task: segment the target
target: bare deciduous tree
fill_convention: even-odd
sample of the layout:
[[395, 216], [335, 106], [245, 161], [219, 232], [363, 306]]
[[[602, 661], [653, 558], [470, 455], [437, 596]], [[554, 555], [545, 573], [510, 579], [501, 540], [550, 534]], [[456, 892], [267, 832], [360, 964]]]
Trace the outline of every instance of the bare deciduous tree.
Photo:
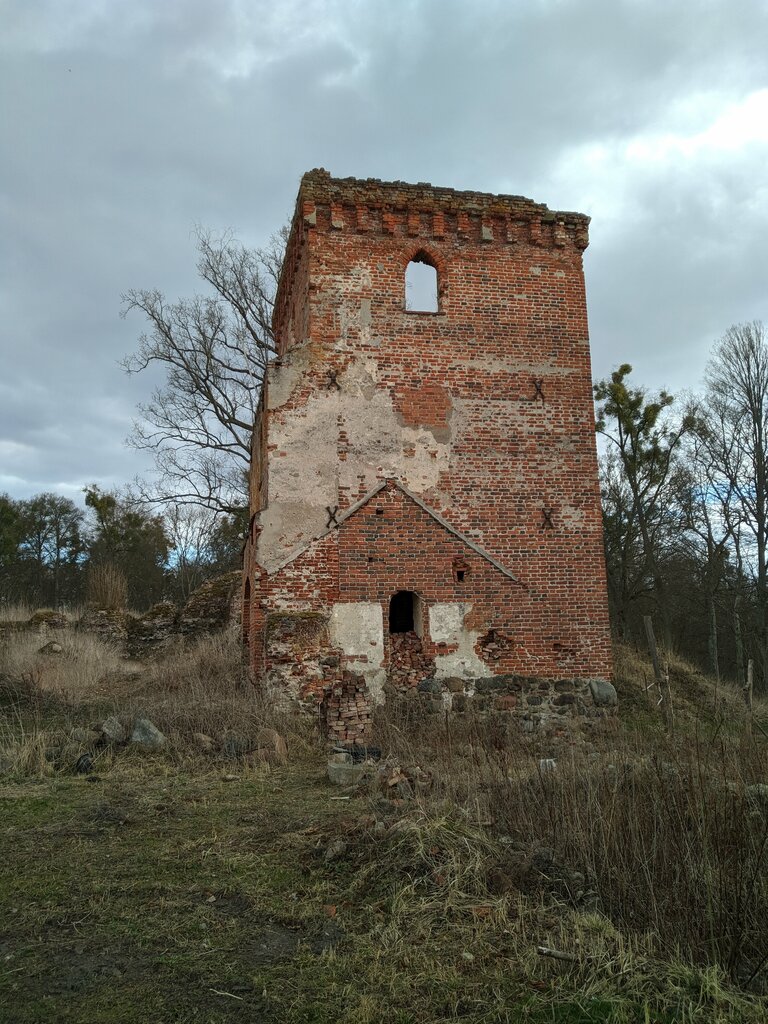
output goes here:
[[734, 499], [732, 485], [720, 475], [709, 440], [712, 425], [697, 407], [695, 426], [686, 439], [684, 450], [674, 481], [676, 500], [680, 510], [681, 522], [690, 551], [691, 561], [697, 568], [697, 587], [706, 603], [708, 619], [708, 652], [709, 668], [716, 679], [720, 679], [720, 663], [718, 647], [718, 629], [717, 598], [729, 577], [727, 569], [735, 534], [733, 521]]
[[166, 528], [173, 547], [173, 575], [175, 579], [176, 591], [181, 600], [186, 601], [194, 590], [203, 582], [207, 575], [206, 571], [215, 561], [210, 545], [216, 529], [216, 513], [210, 509], [199, 506], [169, 503], [165, 511]]
[[723, 487], [730, 495], [728, 513], [739, 565], [747, 568], [753, 579], [756, 609], [758, 653], [763, 690], [768, 689], [768, 341], [763, 323], [754, 321], [730, 327], [715, 348], [705, 375], [707, 418], [703, 437]]
[[128, 443], [154, 454], [157, 473], [156, 486], [143, 486], [142, 498], [158, 503], [172, 501], [232, 513], [247, 503], [247, 482], [252, 427], [265, 370], [274, 348], [271, 324], [273, 302], [283, 257], [286, 230], [274, 235], [266, 248], [247, 249], [229, 234], [216, 237], [198, 228], [198, 273], [214, 292], [169, 303], [158, 290], [132, 290], [123, 295], [123, 316], [136, 309], [145, 314], [150, 330], [140, 338], [138, 352], [122, 361], [126, 372], [136, 374], [155, 364], [165, 370], [165, 381], [139, 409], [143, 418], [136, 421]]

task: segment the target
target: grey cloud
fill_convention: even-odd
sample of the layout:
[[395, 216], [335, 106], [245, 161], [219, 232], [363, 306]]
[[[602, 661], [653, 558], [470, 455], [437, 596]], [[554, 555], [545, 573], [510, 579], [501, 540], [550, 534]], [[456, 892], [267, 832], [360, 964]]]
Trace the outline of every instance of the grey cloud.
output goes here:
[[[187, 0], [119, 4], [106, 0], [4, 3], [6, 31], [0, 45], [0, 282], [0, 487], [22, 494], [55, 487], [66, 492], [90, 480], [116, 484], [148, 468], [145, 460], [122, 445], [135, 403], [148, 395], [152, 381], [125, 379], [117, 360], [134, 347], [142, 322], [119, 319], [120, 293], [131, 287], [158, 286], [172, 297], [195, 291], [193, 225], [235, 229], [248, 244], [259, 244], [287, 219], [302, 170], [323, 164], [335, 174], [400, 178], [529, 195], [554, 207], [584, 209], [594, 217], [586, 264], [596, 373], [628, 360], [651, 385], [677, 387], [700, 372], [709, 343], [734, 320], [768, 315], [763, 282], [766, 195], [755, 187], [763, 175], [766, 145], [745, 146], [716, 159], [660, 161], [657, 167], [620, 156], [625, 143], [664, 131], [699, 132], [719, 106], [765, 86], [768, 10], [763, 3], [628, 2], [415, 0], [394, 4], [293, 0], [284, 4]], [[585, 154], [592, 145], [620, 154], [595, 172]]]

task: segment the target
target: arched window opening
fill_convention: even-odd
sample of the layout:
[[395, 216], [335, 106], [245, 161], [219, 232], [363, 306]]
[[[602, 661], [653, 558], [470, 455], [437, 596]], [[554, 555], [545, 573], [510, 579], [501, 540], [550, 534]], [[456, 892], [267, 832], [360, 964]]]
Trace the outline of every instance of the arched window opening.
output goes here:
[[438, 278], [436, 268], [426, 253], [419, 251], [407, 265], [405, 276], [405, 310], [415, 312], [438, 312]]
[[250, 615], [251, 595], [251, 588], [250, 579], [246, 577], [244, 589], [242, 608], [242, 637], [244, 645], [248, 645], [249, 641], [251, 614]]
[[389, 608], [389, 634], [414, 632], [421, 637], [422, 630], [421, 601], [416, 593], [409, 591], [399, 591], [391, 597]]

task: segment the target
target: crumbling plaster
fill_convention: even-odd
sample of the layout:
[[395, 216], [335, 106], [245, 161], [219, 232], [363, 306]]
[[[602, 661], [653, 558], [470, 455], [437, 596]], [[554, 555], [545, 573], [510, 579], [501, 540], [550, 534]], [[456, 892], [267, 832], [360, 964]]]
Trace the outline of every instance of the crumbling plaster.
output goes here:
[[428, 428], [403, 426], [389, 390], [379, 386], [376, 360], [363, 357], [353, 358], [338, 378], [338, 388], [314, 389], [305, 395], [295, 395], [300, 385], [305, 388], [308, 357], [307, 348], [299, 350], [299, 357], [269, 371], [268, 402], [270, 421], [270, 465], [267, 507], [258, 515], [261, 528], [257, 560], [270, 572], [292, 552], [327, 528], [328, 508], [348, 506], [386, 477], [397, 478], [418, 493], [439, 491], [440, 478], [449, 471], [451, 441], [439, 442]]
[[[559, 679], [565, 670], [588, 677], [610, 674], [610, 648], [601, 593], [604, 586], [586, 315], [581, 253], [587, 244], [587, 219], [507, 196], [495, 197], [423, 186], [332, 178], [318, 170], [303, 178], [285, 267], [280, 283], [275, 328], [281, 360], [269, 368], [255, 454], [254, 523], [246, 553], [247, 578], [261, 581], [250, 634], [254, 669], [271, 679], [278, 668], [298, 697], [332, 691], [345, 738], [353, 741], [365, 727], [366, 687], [379, 696], [385, 675], [396, 681], [398, 645], [387, 635], [386, 597], [402, 586], [424, 594], [424, 650], [410, 664], [427, 678], [463, 677], [466, 697], [475, 679], [520, 673]], [[327, 649], [287, 655], [263, 626], [264, 616], [282, 610], [320, 614], [328, 624]], [[413, 314], [403, 309], [403, 275], [407, 259], [422, 246], [437, 263], [441, 305], [438, 314]], [[459, 580], [455, 567], [462, 540], [469, 569]], [[402, 489], [410, 504], [388, 484], [380, 498], [378, 484], [386, 478]], [[352, 685], [345, 672], [362, 677]]]

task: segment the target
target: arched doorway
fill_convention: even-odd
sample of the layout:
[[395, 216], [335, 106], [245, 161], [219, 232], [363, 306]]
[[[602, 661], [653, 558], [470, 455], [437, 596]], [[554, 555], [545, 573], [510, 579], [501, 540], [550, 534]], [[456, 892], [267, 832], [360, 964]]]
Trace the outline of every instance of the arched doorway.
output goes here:
[[389, 604], [389, 614], [388, 621], [390, 634], [407, 633], [411, 632], [421, 637], [423, 633], [423, 620], [422, 601], [417, 593], [405, 590], [399, 590], [391, 598]]

